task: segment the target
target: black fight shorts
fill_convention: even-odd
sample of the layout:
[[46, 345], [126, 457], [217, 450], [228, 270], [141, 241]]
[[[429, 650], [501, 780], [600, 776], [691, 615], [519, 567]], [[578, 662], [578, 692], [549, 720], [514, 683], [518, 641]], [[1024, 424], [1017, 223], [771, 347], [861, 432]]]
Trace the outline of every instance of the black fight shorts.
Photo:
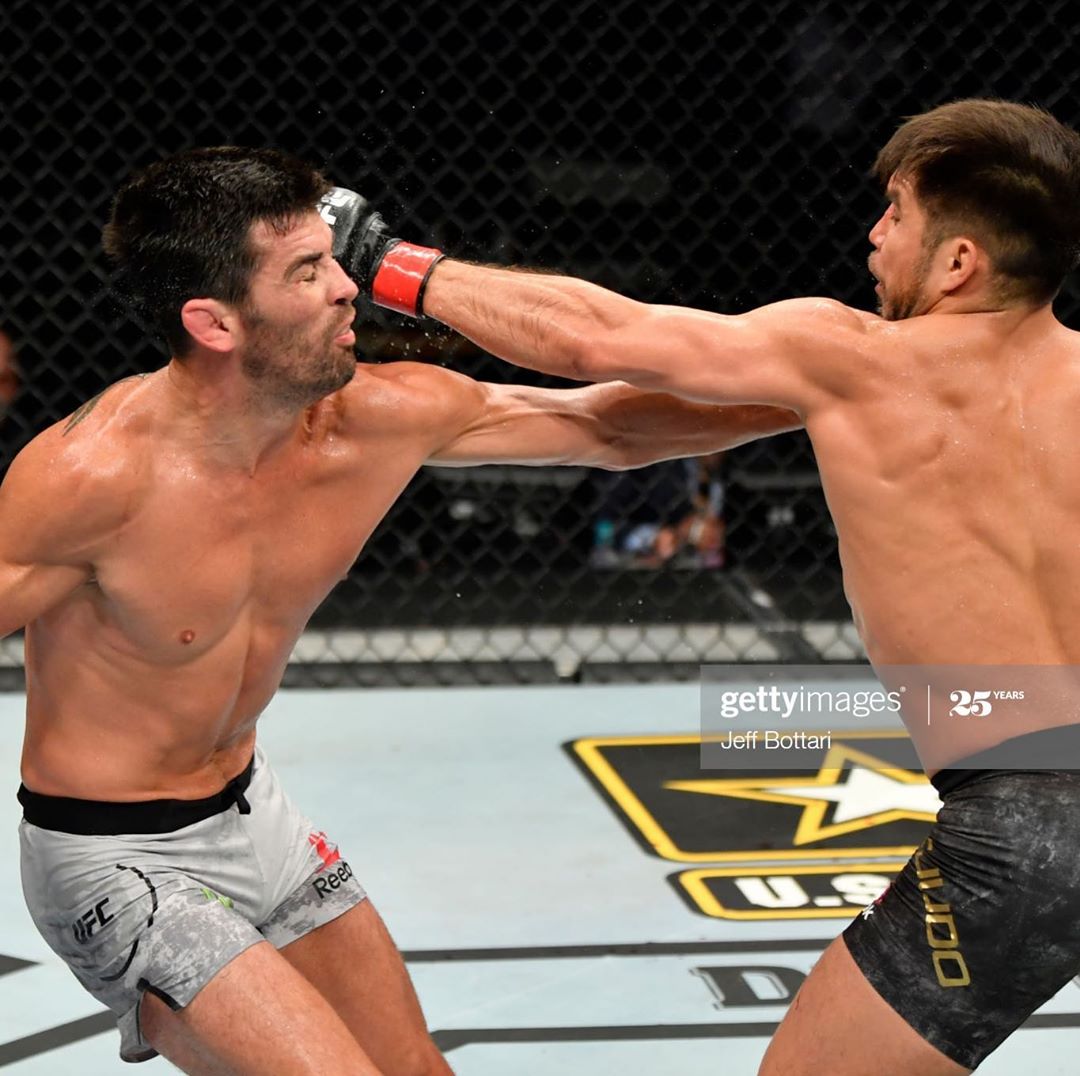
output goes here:
[[[886, 892], [856, 918], [843, 935], [851, 955], [874, 989], [914, 1030], [949, 1058], [972, 1070], [1034, 1011], [1080, 972], [1080, 770], [1062, 771], [964, 768], [966, 764], [985, 761], [985, 753], [933, 776], [944, 803], [929, 835]], [[1036, 737], [1044, 748], [1049, 737], [1059, 740], [1064, 764], [1080, 764], [1080, 725], [1018, 737], [995, 749], [999, 758], [1017, 758], [1012, 748]]]

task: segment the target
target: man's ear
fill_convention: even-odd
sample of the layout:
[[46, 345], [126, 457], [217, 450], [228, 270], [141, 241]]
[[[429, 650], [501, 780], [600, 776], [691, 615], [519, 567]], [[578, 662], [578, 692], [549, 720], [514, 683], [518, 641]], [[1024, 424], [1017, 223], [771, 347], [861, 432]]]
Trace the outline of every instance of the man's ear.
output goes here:
[[985, 252], [972, 238], [960, 235], [946, 240], [938, 251], [938, 263], [943, 271], [942, 290], [947, 293], [954, 292], [968, 282], [977, 272], [988, 269], [988, 260]]
[[189, 335], [193, 338], [197, 345], [208, 350], [223, 353], [231, 352], [236, 346], [239, 322], [232, 308], [216, 300], [199, 298], [188, 300], [180, 310], [182, 324]]

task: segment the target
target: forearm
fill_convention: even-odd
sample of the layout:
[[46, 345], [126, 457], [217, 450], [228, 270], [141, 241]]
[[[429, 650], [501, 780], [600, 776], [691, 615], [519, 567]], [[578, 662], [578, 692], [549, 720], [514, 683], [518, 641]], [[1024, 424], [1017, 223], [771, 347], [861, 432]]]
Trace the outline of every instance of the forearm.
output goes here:
[[334, 253], [374, 303], [414, 317], [424, 313], [454, 328], [486, 350], [517, 365], [576, 380], [593, 382], [626, 381], [642, 388], [675, 393], [684, 398], [718, 404], [774, 404], [803, 412], [818, 403], [821, 356], [836, 369], [840, 332], [820, 300], [793, 301], [734, 316], [669, 305], [640, 303], [601, 287], [570, 277], [473, 265], [448, 259], [438, 249], [423, 247], [392, 237], [380, 215], [357, 193], [336, 188], [324, 198], [323, 213], [334, 229]]
[[645, 315], [649, 307], [588, 282], [569, 277], [479, 266], [445, 259], [434, 268], [424, 294], [423, 312], [446, 324], [496, 356], [523, 367], [576, 380], [607, 380], [619, 377], [616, 367], [596, 360], [606, 336], [628, 328]]
[[629, 469], [664, 460], [705, 455], [730, 449], [754, 440], [801, 428], [802, 420], [794, 411], [766, 405], [733, 405], [717, 406], [693, 404], [664, 393], [648, 392], [617, 383], [582, 391], [603, 394], [603, 402], [595, 410], [600, 428], [598, 432], [606, 447], [599, 465], [609, 469]]

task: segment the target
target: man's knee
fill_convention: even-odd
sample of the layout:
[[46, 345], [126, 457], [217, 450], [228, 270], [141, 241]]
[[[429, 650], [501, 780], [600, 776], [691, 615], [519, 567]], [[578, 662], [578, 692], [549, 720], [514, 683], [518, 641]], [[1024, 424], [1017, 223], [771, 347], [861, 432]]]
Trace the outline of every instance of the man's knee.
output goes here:
[[[393, 1058], [382, 1059], [379, 1067], [384, 1076], [447, 1076], [453, 1072], [430, 1036], [425, 1035], [411, 1043], [396, 1050]], [[377, 1063], [381, 1059], [373, 1058]]]

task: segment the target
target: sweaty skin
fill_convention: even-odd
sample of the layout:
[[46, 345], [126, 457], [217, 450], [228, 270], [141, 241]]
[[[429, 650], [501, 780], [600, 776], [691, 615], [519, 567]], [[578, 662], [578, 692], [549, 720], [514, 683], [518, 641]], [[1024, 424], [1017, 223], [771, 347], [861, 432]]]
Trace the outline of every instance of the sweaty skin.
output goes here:
[[[353, 367], [347, 324], [357, 289], [330, 257], [330, 231], [314, 213], [284, 237], [268, 240], [251, 291], [259, 307], [273, 313], [276, 331], [239, 336], [266, 384], [286, 361], [262, 349], [267, 339], [285, 341], [291, 378], [315, 384], [346, 362], [346, 386], [288, 414], [262, 411], [235, 353], [198, 357], [119, 384], [36, 438], [17, 458], [0, 490], [0, 636], [26, 625], [28, 719], [21, 771], [28, 788], [45, 794], [111, 801], [208, 796], [243, 769], [252, 754], [256, 720], [276, 690], [291, 651], [313, 610], [345, 574], [392, 503], [425, 461], [462, 466], [488, 462], [579, 463], [618, 469], [670, 457], [708, 453], [799, 425], [791, 411], [761, 406], [718, 408], [617, 384], [565, 391], [479, 384], [453, 372], [413, 363]], [[228, 316], [199, 308], [208, 341], [229, 328]], [[298, 250], [321, 266], [298, 279], [288, 269]]]
[[[874, 667], [910, 664], [1080, 665], [1076, 611], [1080, 606], [1080, 444], [1074, 432], [1080, 408], [1080, 336], [1060, 325], [1047, 305], [1009, 305], [996, 301], [991, 267], [984, 251], [968, 237], [949, 239], [929, 258], [921, 248], [926, 219], [910, 186], [898, 180], [889, 187], [890, 207], [870, 233], [883, 318], [824, 299], [793, 299], [735, 317], [641, 304], [579, 280], [472, 266], [447, 260], [434, 268], [423, 310], [515, 364], [593, 382], [616, 378], [701, 402], [778, 404], [799, 412], [810, 435], [838, 536], [845, 588], [861, 638]], [[911, 734], [934, 768], [1021, 733], [1077, 721], [1073, 703], [1057, 710], [1026, 712], [1022, 723], [955, 722], [934, 742], [914, 721]]]

